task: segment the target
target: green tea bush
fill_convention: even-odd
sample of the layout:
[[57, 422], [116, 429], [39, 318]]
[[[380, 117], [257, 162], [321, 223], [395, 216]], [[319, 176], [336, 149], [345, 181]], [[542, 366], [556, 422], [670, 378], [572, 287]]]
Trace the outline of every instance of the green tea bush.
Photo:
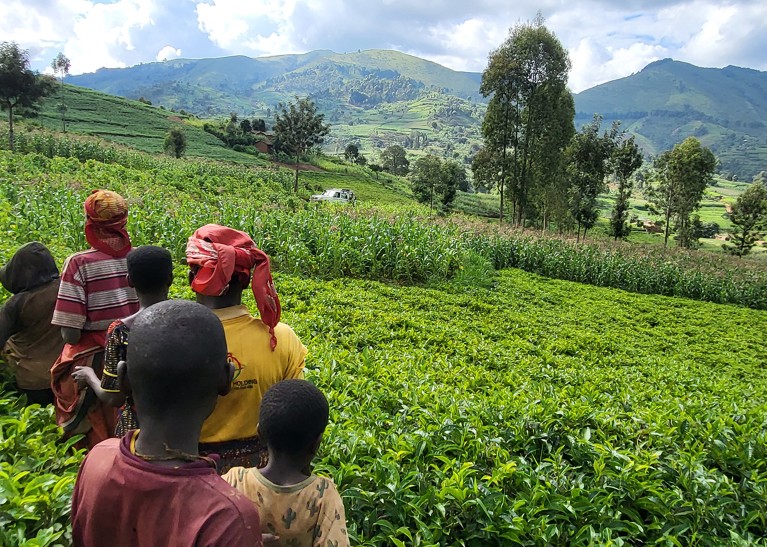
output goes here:
[[72, 445], [81, 437], [77, 437], [60, 444], [61, 431], [55, 424], [52, 407], [23, 406], [24, 400], [13, 392], [4, 373], [0, 378], [0, 546], [23, 545], [38, 547], [52, 545], [71, 545], [72, 541], [69, 520], [72, 490], [83, 452], [73, 450]]
[[[332, 418], [314, 469], [339, 484], [353, 545], [483, 546], [520, 545], [764, 545], [767, 521], [767, 374], [764, 366], [766, 317], [764, 311], [624, 292], [543, 278], [516, 270], [496, 272], [494, 290], [433, 283], [429, 288], [405, 287], [355, 279], [318, 280], [277, 273], [275, 279], [287, 321], [310, 349], [307, 376], [328, 395]], [[35, 544], [35, 535], [66, 546], [68, 497], [78, 458], [56, 443], [58, 432], [49, 409], [23, 410], [14, 395], [0, 398], [0, 440], [0, 470], [15, 480], [11, 488], [0, 481], [1, 545]], [[191, 298], [182, 265], [178, 265], [172, 297]], [[39, 520], [19, 519], [24, 503]]]
[[496, 289], [466, 291], [449, 283], [440, 289], [398, 288], [365, 281], [341, 280], [318, 282], [281, 276], [277, 279], [288, 321], [310, 348], [308, 376], [329, 396], [332, 417], [315, 470], [332, 475], [343, 495], [353, 545], [393, 545], [763, 545], [767, 526], [767, 378], [764, 367], [766, 312], [643, 295], [541, 278], [517, 270], [498, 272]]

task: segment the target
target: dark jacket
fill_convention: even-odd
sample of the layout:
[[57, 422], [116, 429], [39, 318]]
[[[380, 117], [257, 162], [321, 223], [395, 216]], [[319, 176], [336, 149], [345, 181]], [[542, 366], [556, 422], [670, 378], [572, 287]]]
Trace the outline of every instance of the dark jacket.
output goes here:
[[50, 368], [60, 354], [63, 344], [59, 328], [51, 325], [59, 284], [59, 271], [49, 250], [40, 242], [32, 242], [21, 247], [0, 271], [0, 282], [13, 295], [0, 310], [0, 348], [4, 348], [9, 363], [14, 370], [18, 386], [23, 389], [36, 390], [50, 388]]

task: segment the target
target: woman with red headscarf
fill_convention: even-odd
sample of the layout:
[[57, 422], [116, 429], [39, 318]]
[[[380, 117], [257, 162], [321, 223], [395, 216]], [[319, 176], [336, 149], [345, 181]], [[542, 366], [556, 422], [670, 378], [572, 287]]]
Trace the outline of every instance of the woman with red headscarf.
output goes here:
[[65, 262], [52, 323], [60, 327], [65, 344], [61, 354], [51, 370], [57, 421], [68, 435], [86, 433], [86, 446], [90, 447], [110, 437], [115, 425], [115, 410], [99, 403], [92, 390], [77, 383], [72, 377], [75, 367], [88, 366], [101, 373], [107, 329], [112, 322], [138, 312], [139, 304], [135, 290], [128, 285], [126, 257], [132, 246], [126, 228], [128, 212], [127, 203], [123, 197], [109, 190], [94, 190], [85, 202], [85, 237], [91, 248], [70, 256]]
[[[211, 309], [220, 319], [224, 327], [228, 349], [228, 359], [234, 365], [235, 373], [231, 391], [227, 396], [219, 398], [216, 408], [202, 426], [200, 453], [215, 453], [220, 456], [219, 473], [223, 473], [233, 466], [260, 467], [266, 464], [266, 447], [258, 437], [258, 418], [262, 396], [271, 385], [281, 380], [303, 377], [304, 360], [307, 350], [291, 328], [280, 321], [281, 308], [270, 271], [269, 257], [259, 249], [246, 233], [223, 226], [210, 224], [197, 230], [189, 239], [186, 252], [187, 261], [190, 267], [190, 283], [198, 302]], [[242, 293], [249, 283], [259, 311], [260, 318], [252, 317], [246, 306], [242, 305]]]

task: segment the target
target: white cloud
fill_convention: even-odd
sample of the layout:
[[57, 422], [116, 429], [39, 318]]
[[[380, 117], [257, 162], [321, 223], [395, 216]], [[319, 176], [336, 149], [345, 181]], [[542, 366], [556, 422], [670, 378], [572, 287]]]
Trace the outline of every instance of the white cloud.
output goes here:
[[585, 37], [576, 47], [569, 50], [572, 66], [569, 81], [569, 87], [575, 92], [579, 92], [596, 84], [624, 77], [640, 70], [651, 62], [666, 57], [666, 50], [661, 46], [638, 43], [634, 43], [627, 47], [615, 49], [603, 46], [593, 39]]
[[23, 2], [12, 0], [6, 11], [10, 17], [4, 17], [0, 23], [0, 34], [18, 42], [31, 50], [33, 59], [40, 61], [54, 57], [57, 51], [62, 51], [72, 62], [71, 72], [75, 74], [94, 70], [106, 66], [125, 66], [121, 53], [134, 50], [133, 31], [153, 24], [152, 15], [155, 9], [154, 0], [118, 0], [108, 4], [82, 0], [43, 1]]
[[767, 68], [767, 2], [748, 6], [712, 6], [702, 7], [703, 20], [697, 32], [692, 33], [679, 50], [679, 56], [690, 62], [706, 66], [722, 66], [741, 62], [748, 66], [763, 70]]
[[635, 72], [653, 60], [666, 56], [704, 66], [738, 65], [767, 70], [767, 2], [759, 0], [597, 0], [564, 3], [559, 0], [472, 0], [386, 0], [363, 3], [350, 0], [1, 0], [4, 15], [0, 20], [0, 36], [29, 48], [35, 68], [44, 69], [59, 50], [71, 58], [73, 75], [106, 66], [121, 66], [176, 56], [207, 57], [229, 54], [270, 55], [305, 52], [316, 49], [332, 49], [339, 52], [376, 48], [393, 48], [461, 70], [482, 71], [486, 65], [488, 53], [503, 42], [511, 25], [532, 19], [540, 8], [550, 29], [554, 31], [570, 53], [573, 65], [570, 84], [575, 91]]
[[[486, 66], [489, 50], [501, 44], [506, 37], [507, 29], [497, 23], [493, 24], [478, 18], [470, 18], [453, 24], [439, 25], [430, 30], [429, 35], [442, 52], [437, 54], [425, 54], [415, 49], [407, 50], [411, 54], [424, 56], [433, 61], [457, 70], [466, 71], [481, 71]], [[487, 46], [494, 43], [496, 46]]]
[[668, 57], [702, 66], [723, 66], [727, 64], [739, 64], [760, 69], [767, 69], [767, 58], [756, 53], [755, 44], [767, 46], [765, 35], [767, 16], [767, 4], [742, 2], [737, 4], [715, 0], [695, 0], [682, 2], [667, 2], [668, 6], [652, 11], [630, 11], [616, 6], [599, 9], [592, 5], [589, 17], [591, 28], [587, 30], [581, 27], [582, 16], [580, 7], [556, 13], [548, 22], [569, 49], [573, 66], [570, 78], [570, 86], [575, 92], [610, 80], [630, 75], [655, 60]]
[[169, 45], [166, 45], [158, 52], [155, 58], [158, 61], [168, 60], [177, 58], [181, 56], [182, 52], [180, 48], [175, 48]]
[[[269, 53], [274, 49], [268, 41], [270, 39], [284, 47], [291, 47], [291, 41], [288, 35], [293, 31], [290, 20], [295, 8], [296, 0], [249, 0], [245, 3], [238, 0], [213, 0], [212, 3], [196, 3], [196, 10], [199, 29], [207, 34], [210, 40], [226, 50], [244, 46], [246, 48]], [[265, 39], [264, 34], [270, 37]]]

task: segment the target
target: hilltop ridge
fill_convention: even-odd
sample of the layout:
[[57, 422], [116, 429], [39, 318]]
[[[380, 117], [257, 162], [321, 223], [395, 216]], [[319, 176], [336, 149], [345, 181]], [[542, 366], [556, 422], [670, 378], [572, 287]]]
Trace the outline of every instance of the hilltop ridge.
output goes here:
[[[325, 150], [334, 154], [353, 141], [368, 155], [392, 144], [402, 144], [414, 154], [433, 153], [458, 159], [468, 164], [481, 143], [480, 129], [486, 103], [479, 93], [481, 74], [455, 71], [427, 60], [397, 51], [374, 49], [340, 54], [329, 50], [256, 58], [233, 56], [214, 59], [175, 59], [69, 77], [66, 82], [133, 99], [141, 97], [172, 110], [182, 110], [205, 117], [228, 116], [230, 112], [272, 119], [276, 105], [297, 95], [312, 97], [334, 129]], [[668, 58], [654, 61], [635, 74], [599, 85], [574, 95], [577, 128], [590, 121], [595, 112], [601, 114], [606, 124], [618, 121], [635, 136], [647, 155], [651, 157], [694, 135], [719, 156], [722, 173], [744, 180], [767, 168], [767, 72], [739, 67], [703, 68]], [[421, 134], [427, 136], [426, 145], [414, 149], [412, 142], [422, 143]]]
[[599, 85], [575, 95], [577, 127], [590, 121], [594, 113], [601, 113], [606, 123], [619, 120], [625, 128], [637, 136], [640, 143], [648, 154], [655, 155], [692, 135], [713, 150], [720, 160], [722, 172], [747, 180], [758, 172], [767, 168], [767, 72], [742, 67], [704, 68], [671, 59], [663, 59], [652, 63], [633, 75]]

